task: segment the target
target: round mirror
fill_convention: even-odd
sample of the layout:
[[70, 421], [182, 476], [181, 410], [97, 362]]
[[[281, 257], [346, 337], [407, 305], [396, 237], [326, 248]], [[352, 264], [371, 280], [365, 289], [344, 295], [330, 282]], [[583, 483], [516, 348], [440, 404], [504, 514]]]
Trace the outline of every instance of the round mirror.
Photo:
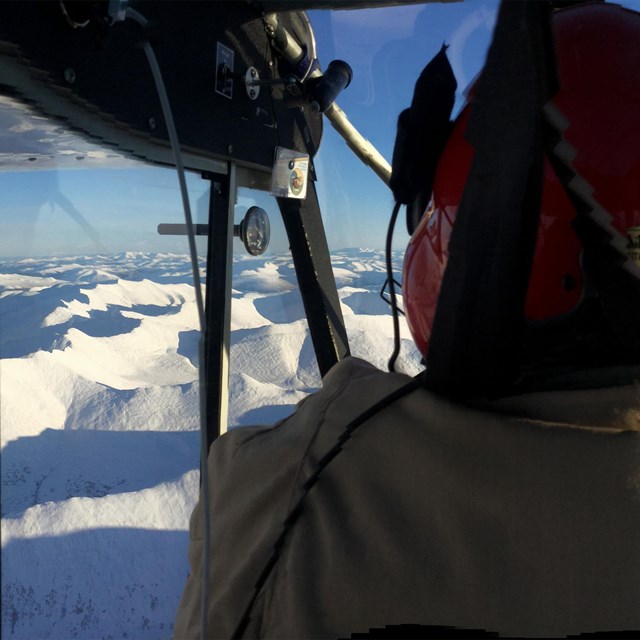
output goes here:
[[265, 210], [257, 206], [253, 206], [248, 209], [242, 222], [234, 227], [234, 235], [238, 237], [242, 240], [247, 251], [250, 255], [257, 256], [263, 254], [268, 247], [270, 238], [270, 225], [269, 218]]

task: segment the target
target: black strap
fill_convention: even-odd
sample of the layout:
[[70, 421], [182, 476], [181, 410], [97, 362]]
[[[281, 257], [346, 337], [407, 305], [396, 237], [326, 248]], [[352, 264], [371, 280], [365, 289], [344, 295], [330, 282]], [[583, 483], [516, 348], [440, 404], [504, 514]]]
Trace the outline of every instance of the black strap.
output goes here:
[[525, 328], [524, 306], [535, 245], [539, 214], [543, 169], [542, 107], [556, 90], [555, 65], [550, 23], [551, 11], [549, 3], [534, 1], [502, 2], [485, 69], [480, 79], [466, 138], [474, 147], [475, 155], [449, 244], [449, 256], [436, 311], [427, 359], [427, 387], [445, 395], [466, 397], [500, 395], [518, 379], [522, 341]]

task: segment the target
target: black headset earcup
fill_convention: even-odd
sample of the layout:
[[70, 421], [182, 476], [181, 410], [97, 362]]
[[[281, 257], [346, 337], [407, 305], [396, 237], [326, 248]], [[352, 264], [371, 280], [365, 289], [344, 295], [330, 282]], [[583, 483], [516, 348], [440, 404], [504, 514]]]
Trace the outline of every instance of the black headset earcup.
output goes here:
[[443, 45], [440, 51], [426, 66], [419, 77], [415, 87], [411, 107], [402, 111], [398, 119], [397, 132], [393, 155], [390, 186], [397, 202], [407, 205], [407, 230], [411, 236], [424, 211], [419, 211], [420, 201], [428, 204], [438, 161], [451, 130], [450, 118], [453, 108], [457, 83], [446, 53], [446, 45]]

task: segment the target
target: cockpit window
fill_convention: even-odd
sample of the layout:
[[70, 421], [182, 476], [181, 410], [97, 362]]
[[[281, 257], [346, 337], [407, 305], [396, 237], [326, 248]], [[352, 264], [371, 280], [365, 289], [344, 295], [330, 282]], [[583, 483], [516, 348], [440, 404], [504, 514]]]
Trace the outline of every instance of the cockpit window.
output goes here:
[[[173, 169], [145, 164], [124, 150], [86, 139], [56, 118], [48, 118], [13, 95], [0, 95], [0, 405], [2, 428], [2, 507], [3, 637], [122, 637], [153, 638], [169, 636], [187, 569], [187, 524], [199, 490], [199, 327], [178, 179]], [[416, 77], [445, 41], [458, 82], [457, 109], [463, 104], [464, 91], [481, 67], [496, 13], [495, 0], [361, 10], [308, 12], [322, 69], [337, 58], [353, 68], [353, 80], [336, 100], [354, 125], [390, 162], [398, 114], [410, 104]], [[233, 239], [229, 349], [229, 400], [225, 427], [276, 423], [322, 383], [293, 256], [276, 200], [263, 189], [242, 187], [232, 194], [236, 226], [254, 205], [267, 211], [271, 228], [270, 247], [261, 256], [249, 255], [240, 239]], [[393, 199], [389, 188], [355, 156], [325, 118], [322, 143], [312, 166], [332, 268], [351, 353], [384, 368], [394, 343], [389, 308], [380, 294], [386, 278], [383, 247]], [[203, 282], [207, 285], [208, 221], [212, 178], [204, 171], [188, 171], [187, 183], [196, 231], [197, 260]], [[414, 375], [424, 366], [404, 324], [400, 369]], [[395, 236], [393, 262], [398, 280], [408, 236], [400, 223]], [[250, 149], [255, 140], [243, 136], [235, 146]], [[246, 97], [241, 115], [257, 112]], [[261, 127], [275, 124], [258, 110]], [[244, 91], [240, 78], [234, 78], [236, 97]], [[171, 225], [172, 231], [159, 234], [157, 225]]]

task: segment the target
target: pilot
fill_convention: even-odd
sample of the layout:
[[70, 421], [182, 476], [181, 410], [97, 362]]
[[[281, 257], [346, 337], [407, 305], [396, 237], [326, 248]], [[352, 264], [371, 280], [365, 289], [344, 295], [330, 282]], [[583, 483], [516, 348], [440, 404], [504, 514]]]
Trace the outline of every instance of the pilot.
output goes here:
[[[207, 637], [322, 638], [377, 637], [443, 637], [462, 629], [468, 638], [490, 633], [511, 636], [556, 637], [584, 633], [640, 630], [640, 366], [628, 339], [640, 343], [640, 324], [616, 322], [636, 304], [607, 306], [609, 280], [593, 279], [584, 266], [582, 241], [570, 226], [576, 211], [550, 166], [545, 169], [538, 239], [525, 310], [529, 322], [553, 342], [553, 353], [532, 333], [526, 382], [498, 398], [459, 398], [425, 389], [424, 379], [383, 372], [358, 358], [345, 358], [326, 375], [321, 390], [303, 400], [293, 415], [274, 426], [236, 429], [214, 441], [209, 457], [210, 569], [205, 610]], [[626, 278], [640, 278], [636, 247], [640, 224], [640, 47], [640, 15], [610, 4], [566, 9], [568, 28], [585, 47], [570, 62], [558, 47], [560, 76], [566, 63], [573, 70], [558, 98], [574, 128], [575, 166], [611, 217], [609, 230], [627, 241], [628, 257], [619, 268]], [[433, 189], [432, 209], [415, 232], [405, 260], [405, 302], [413, 335], [429, 366], [429, 346], [449, 233], [472, 154], [462, 136], [469, 111], [462, 111], [441, 157]], [[175, 638], [199, 638], [201, 632], [204, 505], [200, 501], [191, 517], [190, 574], [177, 614]], [[600, 82], [601, 96], [579, 90]]]

